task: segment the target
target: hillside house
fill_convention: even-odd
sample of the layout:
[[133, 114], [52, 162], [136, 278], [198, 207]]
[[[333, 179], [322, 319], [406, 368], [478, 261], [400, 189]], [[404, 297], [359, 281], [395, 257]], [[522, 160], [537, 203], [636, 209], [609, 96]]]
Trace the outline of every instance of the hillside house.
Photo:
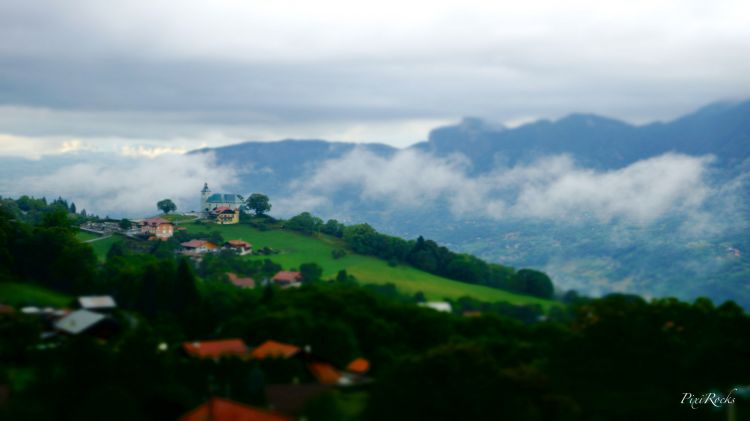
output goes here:
[[229, 240], [224, 244], [224, 248], [237, 252], [240, 256], [250, 254], [252, 253], [252, 244], [246, 242], [242, 240]]
[[165, 240], [171, 238], [174, 234], [174, 226], [171, 222], [159, 217], [143, 219], [142, 221], [138, 222], [141, 234], [153, 236], [160, 240]]
[[113, 319], [105, 315], [83, 309], [70, 313], [56, 321], [54, 324], [55, 329], [63, 333], [71, 335], [87, 334], [98, 338], [105, 339], [109, 338], [118, 332], [120, 327], [118, 323]]
[[188, 253], [196, 253], [201, 254], [209, 252], [213, 252], [218, 250], [218, 246], [210, 241], [204, 240], [194, 239], [187, 242], [181, 243], [182, 251]]
[[230, 272], [226, 273], [226, 274], [230, 283], [240, 288], [247, 289], [251, 289], [255, 288], [255, 280], [250, 277], [238, 277], [235, 273]]
[[217, 207], [213, 209], [209, 212], [209, 219], [213, 220], [217, 224], [235, 224], [239, 223], [239, 219], [240, 211], [237, 209], [232, 209], [228, 207], [222, 207]]
[[277, 285], [283, 288], [296, 287], [300, 286], [301, 284], [302, 277], [300, 272], [292, 271], [280, 271], [272, 278], [272, 282]]

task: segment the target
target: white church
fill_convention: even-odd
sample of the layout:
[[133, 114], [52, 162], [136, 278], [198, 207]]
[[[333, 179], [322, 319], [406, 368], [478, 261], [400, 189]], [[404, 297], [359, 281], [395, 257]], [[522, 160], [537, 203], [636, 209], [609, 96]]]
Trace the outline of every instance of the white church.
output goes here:
[[242, 196], [237, 194], [217, 193], [212, 193], [206, 182], [201, 192], [201, 215], [203, 218], [207, 218], [218, 209], [220, 211], [226, 209], [239, 213], [239, 210], [244, 203], [244, 200]]

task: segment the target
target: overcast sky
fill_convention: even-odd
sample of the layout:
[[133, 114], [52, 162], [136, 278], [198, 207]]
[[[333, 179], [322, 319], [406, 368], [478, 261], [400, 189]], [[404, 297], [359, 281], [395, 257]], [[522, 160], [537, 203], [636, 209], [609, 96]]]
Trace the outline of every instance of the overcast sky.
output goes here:
[[139, 152], [174, 151], [252, 140], [319, 137], [332, 140], [375, 141], [404, 146], [426, 138], [429, 129], [471, 115], [511, 125], [537, 118], [555, 118], [571, 112], [593, 112], [637, 123], [676, 117], [712, 101], [750, 97], [750, 1], [737, 1], [471, 1], [356, 1], [139, 0], [117, 1], [85, 0], [3, 0], [0, 4], [0, 155], [30, 156], [85, 149]]

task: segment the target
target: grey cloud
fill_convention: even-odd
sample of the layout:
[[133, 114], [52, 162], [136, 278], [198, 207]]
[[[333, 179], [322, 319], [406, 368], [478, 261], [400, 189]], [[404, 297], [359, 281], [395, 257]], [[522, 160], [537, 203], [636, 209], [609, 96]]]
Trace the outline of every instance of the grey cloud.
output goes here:
[[356, 150], [342, 158], [329, 161], [321, 165], [308, 177], [291, 185], [298, 192], [292, 198], [279, 204], [283, 210], [301, 206], [323, 208], [329, 197], [342, 190], [358, 191], [362, 200], [381, 201], [393, 207], [416, 208], [433, 206], [436, 202], [446, 202], [455, 215], [461, 217], [518, 218], [536, 218], [575, 221], [594, 219], [606, 223], [616, 220], [636, 224], [647, 224], [671, 212], [690, 213], [701, 207], [711, 190], [705, 176], [712, 158], [669, 154], [640, 161], [619, 170], [599, 171], [578, 167], [569, 156], [548, 157], [531, 164], [496, 170], [489, 174], [473, 178], [467, 175], [468, 163], [463, 157], [439, 158], [412, 150], [401, 151], [391, 158], [380, 157], [363, 150]]
[[204, 181], [210, 180], [213, 187], [217, 190], [232, 183], [235, 172], [232, 168], [216, 165], [211, 155], [194, 155], [164, 154], [150, 160], [142, 157], [122, 158], [105, 161], [90, 159], [85, 162], [63, 166], [52, 173], [22, 177], [16, 185], [22, 187], [24, 191], [15, 193], [52, 197], [62, 196], [76, 203], [79, 209], [87, 209], [102, 216], [107, 215], [115, 217], [140, 217], [157, 213], [156, 202], [167, 197], [174, 200], [180, 211], [197, 210], [199, 199], [199, 191]]
[[[503, 121], [527, 117], [556, 117], [574, 111], [595, 112], [638, 122], [673, 117], [716, 99], [750, 95], [748, 31], [742, 2], [716, 4], [708, 12], [704, 6], [673, 3], [657, 9], [648, 2], [633, 2], [612, 12], [595, 2], [583, 2], [580, 10], [545, 1], [532, 5], [533, 14], [512, 4], [471, 1], [459, 8], [427, 2], [409, 4], [382, 2], [363, 11], [345, 2], [324, 2], [337, 13], [328, 13], [323, 4], [174, 1], [158, 2], [135, 1], [106, 4], [84, 0], [28, 2], [11, 0], [0, 4], [0, 104], [76, 113], [79, 123], [63, 126], [41, 119], [32, 130], [50, 135], [83, 135], [86, 131], [86, 114], [111, 114], [99, 135], [128, 136], [139, 126], [139, 135], [171, 137], [209, 126], [214, 131], [231, 132], [241, 125], [264, 124], [274, 138], [288, 137], [290, 125], [328, 126], [410, 119], [456, 119], [465, 114]], [[17, 126], [0, 126], [0, 133], [32, 134]], [[403, 19], [391, 19], [396, 10]]]

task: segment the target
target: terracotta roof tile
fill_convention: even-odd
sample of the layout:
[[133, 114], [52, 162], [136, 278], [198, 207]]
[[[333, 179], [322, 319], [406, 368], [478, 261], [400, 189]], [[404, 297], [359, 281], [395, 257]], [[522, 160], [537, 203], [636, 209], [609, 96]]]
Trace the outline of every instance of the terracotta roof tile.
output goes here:
[[331, 364], [323, 362], [313, 362], [308, 364], [308, 368], [313, 375], [321, 384], [331, 385], [337, 383], [341, 377], [341, 373], [335, 368]]
[[370, 366], [370, 362], [366, 359], [360, 357], [350, 362], [346, 368], [347, 371], [358, 374], [363, 374], [369, 371]]
[[249, 350], [246, 344], [240, 339], [224, 339], [220, 340], [213, 340], [198, 342], [186, 342], [181, 345], [188, 355], [200, 358], [218, 358], [232, 356], [242, 357], [247, 356]]
[[245, 288], [255, 288], [255, 282], [253, 278], [249, 277], [240, 278], [236, 274], [231, 272], [227, 272], [226, 274], [228, 278], [231, 283], [238, 287]]
[[261, 359], [272, 358], [289, 358], [297, 354], [300, 350], [300, 347], [271, 340], [268, 340], [255, 348], [251, 353], [251, 358]]
[[300, 281], [301, 277], [301, 272], [284, 271], [280, 271], [271, 279], [275, 282], [285, 283], [296, 282]]
[[233, 247], [249, 248], [253, 246], [252, 245], [242, 240], [230, 240], [226, 243]]
[[292, 418], [270, 411], [258, 409], [248, 405], [221, 398], [211, 398], [210, 400], [182, 416], [179, 421], [292, 421]]

